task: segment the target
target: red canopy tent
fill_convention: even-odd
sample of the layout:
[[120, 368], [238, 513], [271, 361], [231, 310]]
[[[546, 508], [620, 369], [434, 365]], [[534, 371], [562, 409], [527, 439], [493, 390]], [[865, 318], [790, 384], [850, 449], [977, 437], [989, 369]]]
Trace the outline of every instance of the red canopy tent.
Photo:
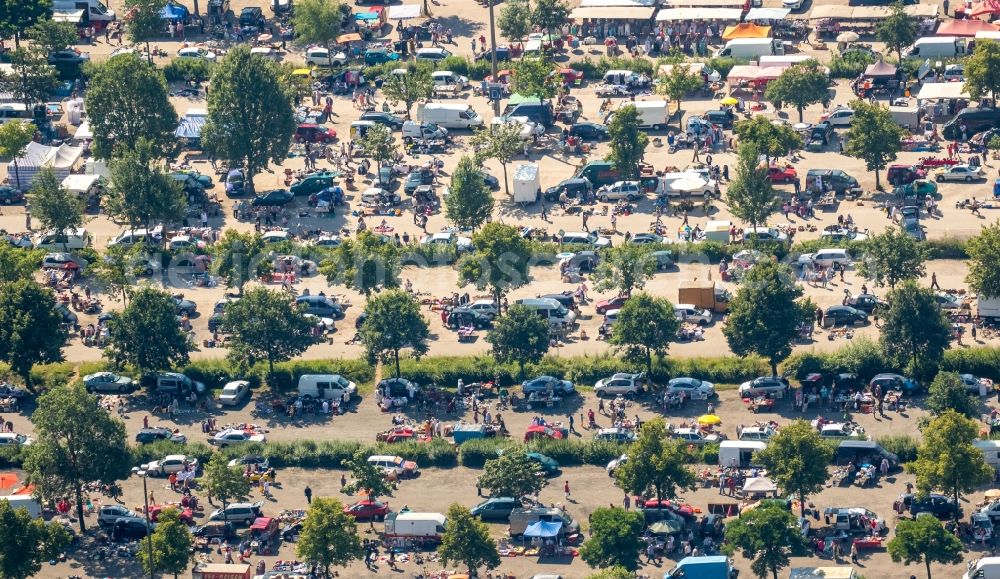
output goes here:
[[1000, 14], [1000, 0], [985, 0], [974, 5], [967, 15], [971, 18], [975, 18], [984, 15], [993, 15]]
[[941, 36], [970, 37], [974, 37], [978, 31], [995, 31], [1000, 30], [1000, 27], [981, 20], [973, 19], [966, 20], [950, 20], [943, 23], [937, 30], [936, 35]]

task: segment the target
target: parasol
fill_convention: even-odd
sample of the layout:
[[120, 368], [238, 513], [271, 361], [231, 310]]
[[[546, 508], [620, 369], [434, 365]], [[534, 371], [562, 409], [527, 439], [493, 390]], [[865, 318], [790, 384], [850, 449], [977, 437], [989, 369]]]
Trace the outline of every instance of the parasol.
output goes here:
[[690, 192], [702, 190], [706, 187], [707, 183], [704, 179], [700, 177], [692, 176], [679, 179], [670, 183], [670, 188], [675, 191], [682, 192]]
[[681, 522], [674, 520], [662, 520], [656, 522], [649, 526], [649, 531], [654, 534], [661, 535], [667, 535], [677, 533], [683, 530], [683, 525]]
[[337, 37], [337, 43], [343, 44], [351, 42], [361, 41], [362, 39], [359, 33], [348, 33], [347, 34], [343, 34]]
[[858, 34], [852, 31], [847, 31], [840, 33], [836, 38], [837, 43], [843, 43], [854, 42], [858, 41], [860, 38]]
[[727, 96], [720, 101], [720, 104], [727, 106], [732, 106], [738, 104], [739, 100], [731, 96]]
[[710, 414], [700, 416], [697, 421], [699, 425], [706, 426], [716, 425], [721, 424], [722, 420], [719, 416]]
[[266, 43], [270, 42], [273, 38], [272, 34], [268, 34], [264, 33], [266, 34], [261, 34], [257, 37], [257, 41], [261, 43]]

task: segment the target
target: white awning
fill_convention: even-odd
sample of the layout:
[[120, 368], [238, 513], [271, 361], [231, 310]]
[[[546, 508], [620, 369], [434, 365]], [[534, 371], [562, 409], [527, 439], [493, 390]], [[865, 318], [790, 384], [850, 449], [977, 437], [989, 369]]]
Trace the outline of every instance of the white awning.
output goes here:
[[634, 6], [627, 6], [625, 7], [582, 7], [574, 9], [570, 14], [570, 18], [575, 20], [588, 19], [629, 20], [647, 20], [651, 19], [656, 11], [656, 7]]
[[[882, 6], [861, 6], [852, 8], [843, 6], [825, 5], [814, 6], [807, 18], [812, 20], [819, 19], [832, 18], [844, 21], [855, 20], [876, 20], [886, 18], [890, 13], [890, 8]], [[911, 16], [921, 18], [937, 16], [939, 9], [938, 5], [922, 4], [904, 6], [904, 11]]]
[[656, 0], [582, 0], [579, 7], [656, 7]]
[[924, 83], [921, 87], [919, 92], [917, 98], [923, 100], [949, 99], [970, 98], [965, 89], [965, 82], [944, 82], [942, 83]]
[[87, 192], [91, 186], [102, 178], [98, 175], [74, 174], [70, 174], [62, 181], [61, 186], [69, 192], [81, 194]]
[[747, 14], [745, 18], [746, 21], [759, 20], [780, 20], [786, 18], [790, 11], [790, 9], [784, 8], [752, 8]]
[[420, 5], [407, 5], [397, 5], [389, 6], [387, 19], [399, 20], [414, 19], [420, 16]]
[[742, 14], [742, 10], [737, 8], [698, 8], [689, 7], [685, 8], [669, 8], [661, 9], [656, 17], [656, 21], [677, 21], [692, 20], [713, 19], [734, 21], [738, 21]]
[[74, 134], [74, 138], [78, 140], [92, 140], [94, 136], [89, 124], [89, 121], [85, 120], [80, 125], [77, 129]]
[[852, 11], [851, 8], [843, 6], [837, 6], [824, 4], [813, 7], [808, 16], [808, 19], [815, 19], [836, 18], [849, 19]]
[[58, 22], [67, 22], [75, 24], [79, 24], [83, 20], [84, 12], [83, 10], [54, 10], [53, 13], [52, 20]]
[[698, 7], [709, 8], [738, 8], [742, 9], [744, 2], [737, 0], [664, 0], [661, 5], [666, 8]]

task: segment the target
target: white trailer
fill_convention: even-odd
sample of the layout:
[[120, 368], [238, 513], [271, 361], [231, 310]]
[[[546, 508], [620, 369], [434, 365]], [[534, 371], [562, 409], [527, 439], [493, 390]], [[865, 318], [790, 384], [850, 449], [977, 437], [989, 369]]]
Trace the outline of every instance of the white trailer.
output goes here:
[[989, 297], [980, 295], [977, 299], [977, 315], [982, 318], [1000, 319], [1000, 297]]
[[430, 513], [410, 512], [400, 513], [392, 512], [385, 517], [385, 537], [391, 539], [410, 540], [429, 543], [440, 542], [446, 526], [446, 516], [439, 513]]
[[720, 444], [719, 455], [719, 465], [725, 467], [745, 467], [751, 465], [753, 453], [766, 449], [767, 443], [762, 441], [736, 441], [722, 441]]
[[514, 203], [532, 203], [538, 200], [540, 192], [540, 175], [538, 165], [533, 163], [523, 163], [514, 169], [512, 194]]
[[42, 509], [41, 505], [37, 499], [30, 495], [9, 495], [11, 496], [0, 497], [0, 500], [4, 500], [8, 502], [13, 509], [25, 508], [31, 518], [36, 519], [42, 517]]

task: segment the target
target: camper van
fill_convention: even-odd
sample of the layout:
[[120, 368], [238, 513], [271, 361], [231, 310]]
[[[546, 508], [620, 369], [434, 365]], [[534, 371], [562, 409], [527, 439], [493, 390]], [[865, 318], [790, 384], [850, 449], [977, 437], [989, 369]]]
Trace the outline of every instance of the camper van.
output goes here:
[[111, 22], [116, 19], [116, 13], [98, 0], [54, 0], [52, 4], [52, 8], [54, 12], [65, 12], [84, 11], [83, 22], [97, 21]]
[[535, 298], [531, 299], [518, 299], [516, 303], [536, 312], [549, 321], [550, 325], [556, 326], [561, 325], [572, 326], [576, 321], [576, 314], [565, 307], [556, 300], [551, 298]]
[[931, 58], [949, 58], [964, 54], [966, 46], [966, 40], [952, 36], [943, 36], [941, 37], [923, 37], [916, 40], [914, 44], [904, 50], [903, 53], [903, 58], [918, 58], [922, 59]]
[[53, 231], [49, 231], [41, 234], [37, 239], [35, 243], [36, 248], [48, 251], [61, 251], [78, 250], [87, 247], [90, 243], [90, 236], [86, 229], [81, 228], [67, 230], [64, 234], [60, 235]]
[[[659, 130], [666, 127], [669, 116], [669, 106], [667, 100], [637, 101], [631, 101], [625, 100], [620, 103], [619, 110], [626, 106], [634, 106], [638, 113], [638, 119], [640, 128], [648, 128], [654, 130]], [[605, 119], [605, 124], [609, 124], [614, 117], [616, 113], [612, 111]]]
[[736, 466], [741, 468], [750, 466], [752, 462], [753, 453], [766, 449], [767, 443], [763, 441], [721, 441], [718, 455], [720, 466], [727, 467]]
[[468, 104], [458, 103], [454, 104], [448, 103], [428, 103], [417, 105], [417, 120], [422, 123], [430, 123], [449, 129], [473, 129], [483, 126], [484, 122], [482, 117]]
[[385, 538], [398, 538], [427, 543], [439, 543], [445, 531], [447, 520], [444, 514], [436, 513], [401, 512], [390, 512], [385, 519]]
[[357, 387], [355, 383], [349, 381], [339, 374], [307, 374], [300, 377], [298, 383], [298, 394], [303, 397], [308, 396], [316, 399], [335, 400], [342, 400], [346, 392], [350, 398], [357, 393]]
[[764, 38], [745, 38], [743, 39], [734, 39], [727, 42], [725, 46], [716, 51], [714, 57], [729, 57], [740, 59], [756, 60], [764, 56], [773, 55], [784, 55], [784, 48], [780, 39]]

